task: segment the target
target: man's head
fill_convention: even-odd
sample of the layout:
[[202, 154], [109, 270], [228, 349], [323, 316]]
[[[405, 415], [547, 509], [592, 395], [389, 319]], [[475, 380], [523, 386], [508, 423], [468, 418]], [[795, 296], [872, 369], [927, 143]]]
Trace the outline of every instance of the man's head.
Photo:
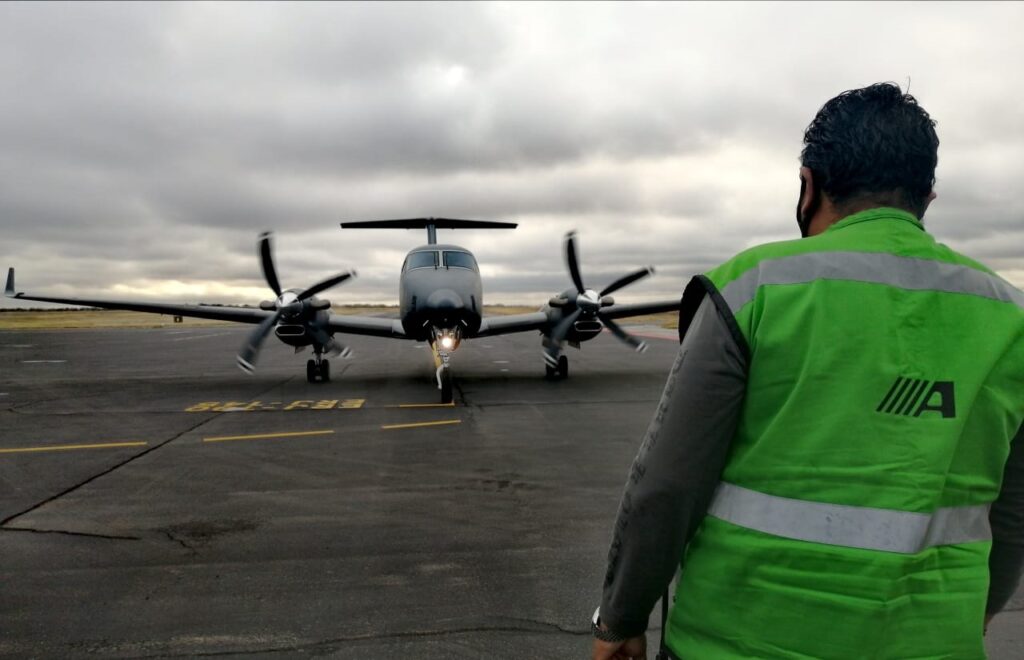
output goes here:
[[921, 218], [934, 195], [932, 190], [937, 159], [938, 138], [934, 128], [935, 123], [913, 97], [892, 83], [880, 83], [863, 88], [846, 91], [828, 101], [819, 111], [805, 132], [801, 156], [803, 188], [798, 206], [798, 219], [805, 234], [813, 218], [823, 205], [833, 210], [840, 218], [863, 209], [882, 206], [902, 208]]

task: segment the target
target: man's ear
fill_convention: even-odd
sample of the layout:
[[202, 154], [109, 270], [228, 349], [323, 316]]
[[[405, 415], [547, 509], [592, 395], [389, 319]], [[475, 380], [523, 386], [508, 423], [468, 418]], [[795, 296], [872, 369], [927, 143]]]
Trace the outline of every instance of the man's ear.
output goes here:
[[937, 196], [937, 194], [933, 189], [927, 196], [924, 202], [921, 213], [921, 218], [922, 220], [931, 202], [935, 200]]
[[815, 205], [816, 196], [818, 192], [817, 187], [812, 170], [805, 166], [801, 166], [799, 172], [802, 184], [801, 187], [801, 195], [798, 204], [799, 216], [807, 219], [808, 224], [816, 210]]

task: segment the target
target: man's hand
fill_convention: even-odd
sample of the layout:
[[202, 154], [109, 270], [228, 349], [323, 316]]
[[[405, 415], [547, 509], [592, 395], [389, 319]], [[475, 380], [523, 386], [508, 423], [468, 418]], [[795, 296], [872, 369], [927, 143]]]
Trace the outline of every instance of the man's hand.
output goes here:
[[592, 660], [646, 660], [646, 635], [640, 635], [621, 642], [607, 642], [595, 639], [592, 652]]

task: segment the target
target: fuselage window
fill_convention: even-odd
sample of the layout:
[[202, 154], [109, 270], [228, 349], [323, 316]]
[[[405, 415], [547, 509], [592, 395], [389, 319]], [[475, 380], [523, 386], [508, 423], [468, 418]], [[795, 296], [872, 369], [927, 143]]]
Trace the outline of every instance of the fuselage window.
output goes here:
[[449, 268], [453, 267], [466, 268], [477, 272], [477, 265], [472, 255], [466, 252], [444, 251], [444, 260], [445, 266]]
[[436, 268], [438, 265], [437, 252], [433, 251], [421, 251], [410, 253], [407, 258], [403, 270], [404, 271], [419, 268]]

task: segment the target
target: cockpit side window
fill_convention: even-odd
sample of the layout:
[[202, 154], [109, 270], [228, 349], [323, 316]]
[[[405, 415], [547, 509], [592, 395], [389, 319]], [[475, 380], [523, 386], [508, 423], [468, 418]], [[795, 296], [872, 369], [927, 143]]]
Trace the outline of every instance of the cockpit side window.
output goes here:
[[444, 251], [444, 263], [446, 268], [458, 267], [459, 268], [466, 268], [474, 271], [478, 271], [478, 267], [473, 256], [469, 252], [449, 251]]
[[438, 265], [438, 253], [435, 251], [419, 251], [410, 253], [407, 257], [403, 268], [403, 272], [418, 268], [436, 268]]

